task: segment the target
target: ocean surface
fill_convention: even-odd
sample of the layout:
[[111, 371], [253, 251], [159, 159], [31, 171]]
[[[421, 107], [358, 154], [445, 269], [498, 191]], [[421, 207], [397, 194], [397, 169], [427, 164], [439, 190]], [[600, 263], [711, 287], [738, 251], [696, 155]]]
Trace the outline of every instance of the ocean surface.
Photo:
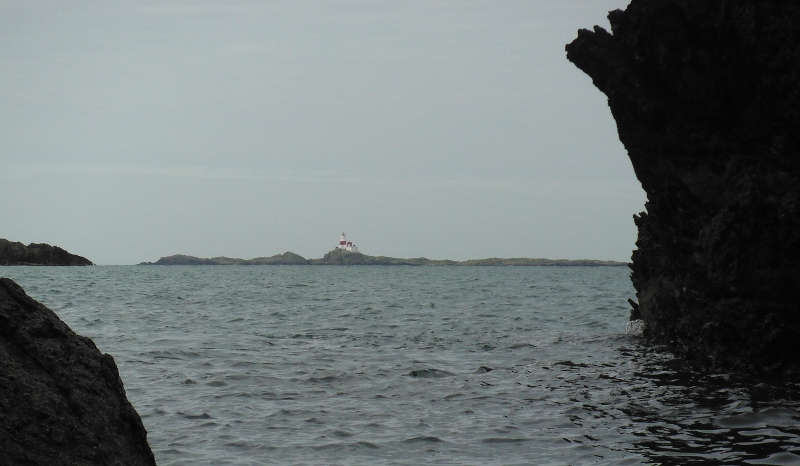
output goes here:
[[101, 350], [114, 356], [130, 400], [142, 418], [158, 465], [379, 465], [800, 464], [800, 385], [795, 381], [770, 382], [688, 372], [667, 355], [646, 347], [624, 330], [629, 310], [626, 300], [634, 295], [626, 267], [549, 267], [117, 266], [113, 267], [0, 267], [0, 275], [15, 279], [29, 295], [51, 308], [78, 333], [91, 337]]

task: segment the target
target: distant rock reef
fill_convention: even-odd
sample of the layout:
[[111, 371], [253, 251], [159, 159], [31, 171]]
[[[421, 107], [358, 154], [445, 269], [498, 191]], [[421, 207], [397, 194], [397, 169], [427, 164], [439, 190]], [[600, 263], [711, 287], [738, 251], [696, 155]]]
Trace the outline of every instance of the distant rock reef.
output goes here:
[[382, 256], [371, 256], [356, 252], [347, 252], [337, 248], [325, 254], [324, 258], [314, 259], [306, 259], [296, 254], [289, 252], [278, 255], [247, 260], [223, 257], [201, 258], [184, 255], [176, 255], [164, 257], [155, 262], [144, 262], [139, 265], [381, 265], [388, 266], [392, 265], [405, 266], [625, 266], [623, 262], [592, 260], [583, 260], [512, 258], [493, 258], [463, 261], [441, 260], [435, 260], [424, 258], [417, 258], [405, 259]]
[[634, 217], [639, 233], [632, 259], [632, 279], [639, 303], [633, 302], [632, 318], [645, 321], [645, 337], [667, 347], [701, 369], [780, 372], [800, 367], [800, 332], [800, 2], [784, 0], [633, 0], [625, 11], [610, 12], [611, 33], [595, 25], [594, 31], [582, 30], [566, 49], [568, 59], [589, 75], [606, 96], [621, 139], [647, 196], [646, 211]]
[[35, 265], [46, 266], [90, 266], [94, 264], [84, 257], [72, 254], [58, 247], [45, 244], [39, 244], [33, 243], [26, 246], [19, 242], [12, 242], [5, 239], [0, 239], [0, 266], [5, 266], [24, 265], [31, 266]]
[[155, 262], [145, 262], [139, 265], [305, 265], [309, 262], [304, 258], [291, 252], [267, 257], [261, 257], [248, 260], [242, 259], [223, 257], [201, 258], [185, 255], [175, 255], [163, 257]]
[[0, 465], [155, 465], [155, 460], [147, 441], [146, 432], [140, 418], [128, 400], [113, 357], [99, 351], [91, 339], [77, 335], [49, 309], [27, 296], [21, 287], [7, 278], [0, 278]]

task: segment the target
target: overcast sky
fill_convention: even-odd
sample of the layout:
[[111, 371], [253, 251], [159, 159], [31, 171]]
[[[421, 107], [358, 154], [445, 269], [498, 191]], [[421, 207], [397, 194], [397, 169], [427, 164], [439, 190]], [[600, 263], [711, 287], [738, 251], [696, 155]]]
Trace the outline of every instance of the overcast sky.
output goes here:
[[582, 27], [607, 26], [607, 11], [625, 7], [628, 0], [410, 1], [139, 1], [133, 2], [4, 0], [0, 6], [0, 234], [11, 241], [51, 243], [101, 264], [132, 264], [174, 254], [252, 258], [291, 251], [313, 259], [332, 249], [343, 231], [365, 254], [459, 260], [489, 257], [532, 257], [628, 260], [637, 235], [631, 216], [642, 210], [645, 198], [620, 142], [604, 96], [565, 57], [564, 47]]

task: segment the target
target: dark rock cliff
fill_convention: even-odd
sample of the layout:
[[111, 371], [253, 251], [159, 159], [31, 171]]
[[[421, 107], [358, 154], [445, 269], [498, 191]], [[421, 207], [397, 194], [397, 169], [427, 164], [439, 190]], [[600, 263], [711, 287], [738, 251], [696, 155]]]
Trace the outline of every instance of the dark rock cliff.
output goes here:
[[0, 239], [0, 266], [17, 265], [71, 266], [90, 266], [94, 264], [86, 258], [72, 254], [58, 247], [45, 244], [39, 244], [33, 243], [26, 246], [19, 242], [12, 242], [5, 239]]
[[49, 309], [32, 299], [14, 281], [0, 277], [0, 465], [59, 465], [63, 464], [100, 465], [155, 465], [154, 458], [146, 439], [146, 432], [138, 415], [127, 399], [113, 358], [97, 349], [91, 339], [77, 335]]
[[626, 10], [610, 12], [611, 33], [599, 27], [579, 31], [577, 39], [567, 46], [567, 58], [590, 76], [597, 87], [606, 95], [622, 141], [648, 198], [645, 211], [634, 218], [640, 232], [632, 260], [632, 279], [638, 299], [631, 316], [645, 320], [645, 337], [670, 349], [701, 368], [755, 371], [797, 368], [800, 363], [800, 350], [795, 341], [800, 335], [800, 2], [784, 0], [633, 0]]

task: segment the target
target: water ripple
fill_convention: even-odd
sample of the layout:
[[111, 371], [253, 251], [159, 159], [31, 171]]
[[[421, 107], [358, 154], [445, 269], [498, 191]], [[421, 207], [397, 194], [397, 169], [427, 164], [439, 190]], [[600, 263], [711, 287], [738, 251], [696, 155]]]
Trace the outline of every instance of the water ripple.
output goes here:
[[800, 381], [747, 380], [724, 374], [710, 375], [690, 372], [668, 355], [640, 345], [636, 336], [624, 334], [631, 288], [626, 268], [494, 267], [219, 267], [184, 267], [0, 268], [0, 274], [16, 279], [33, 297], [54, 309], [77, 332], [92, 337], [102, 351], [115, 355], [129, 398], [143, 418], [158, 464], [365, 464], [609, 464], [800, 464]]

